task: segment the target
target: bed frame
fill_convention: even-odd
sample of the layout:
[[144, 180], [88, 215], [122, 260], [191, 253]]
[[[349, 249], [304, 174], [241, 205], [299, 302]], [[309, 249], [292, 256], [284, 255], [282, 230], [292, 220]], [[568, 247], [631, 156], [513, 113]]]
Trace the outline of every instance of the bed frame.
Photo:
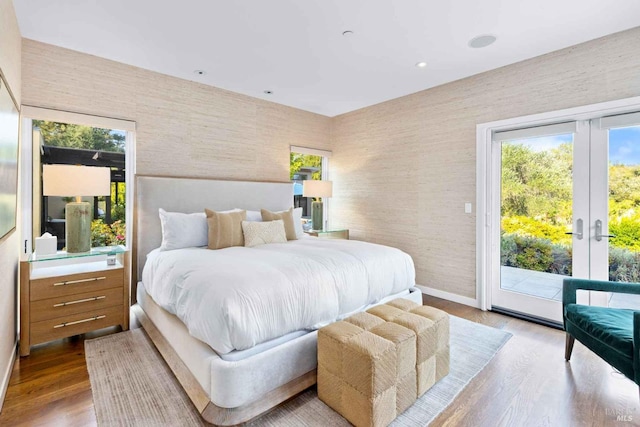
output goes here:
[[[206, 208], [217, 211], [238, 208], [250, 210], [259, 210], [263, 208], [275, 211], [285, 210], [292, 206], [293, 194], [293, 183], [233, 181], [202, 179], [158, 177], [137, 175], [135, 181], [135, 198], [132, 265], [135, 287], [142, 277], [142, 270], [147, 254], [161, 244], [161, 227], [158, 212], [159, 207], [169, 211], [190, 213], [201, 212]], [[255, 402], [235, 408], [223, 408], [212, 403], [208, 394], [163, 334], [139, 305], [134, 305], [133, 310], [145, 330], [204, 419], [213, 424], [226, 426], [239, 424], [248, 421], [316, 383], [316, 370], [312, 370], [293, 380], [272, 390]], [[136, 295], [135, 288], [131, 294]]]
[[248, 421], [268, 411], [279, 404], [303, 391], [316, 383], [316, 368], [264, 394], [257, 400], [250, 403], [233, 408], [223, 408], [210, 401], [210, 397], [193, 374], [187, 365], [176, 352], [174, 348], [147, 315], [140, 305], [136, 304], [131, 308], [134, 314], [141, 324], [163, 358], [204, 420], [215, 425], [222, 426], [237, 425]]
[[[139, 293], [133, 290], [132, 295], [138, 295], [139, 303], [134, 305], [132, 310], [195, 406], [205, 420], [216, 425], [227, 426], [246, 422], [264, 413], [316, 383], [316, 348], [317, 332], [312, 332], [246, 359], [255, 361], [246, 364], [223, 361], [205, 344], [190, 336], [185, 327], [176, 317], [161, 309], [144, 291], [142, 286]], [[133, 287], [142, 279], [142, 270], [147, 254], [161, 244], [161, 230], [158, 209], [189, 213], [203, 211], [205, 207], [214, 210], [226, 210], [236, 208], [251, 210], [269, 209], [274, 211], [285, 210], [292, 205], [293, 185], [289, 183], [232, 181], [144, 176], [137, 175], [135, 182], [135, 201], [132, 256]], [[224, 408], [213, 403], [210, 394], [218, 393], [217, 399], [222, 395], [210, 384], [222, 382], [226, 386], [235, 375], [245, 380], [253, 377], [244, 374], [246, 366], [262, 365], [264, 361], [272, 370], [282, 366], [282, 372], [275, 376], [267, 378], [271, 371], [265, 368], [265, 380], [251, 388], [245, 400], [228, 398]], [[414, 289], [409, 298], [417, 302], [422, 303], [420, 290]], [[208, 379], [203, 377], [208, 362], [211, 366]], [[281, 377], [289, 379], [283, 384], [273, 379]], [[216, 377], [227, 380], [216, 381]], [[276, 388], [269, 389], [275, 382]], [[211, 392], [206, 391], [207, 383]]]

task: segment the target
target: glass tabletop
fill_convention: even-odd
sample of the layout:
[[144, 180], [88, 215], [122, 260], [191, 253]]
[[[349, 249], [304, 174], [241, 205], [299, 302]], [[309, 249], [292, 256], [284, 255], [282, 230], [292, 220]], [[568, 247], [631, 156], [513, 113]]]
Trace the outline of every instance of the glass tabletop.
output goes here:
[[120, 244], [116, 246], [110, 246], [91, 248], [90, 252], [73, 253], [69, 253], [65, 251], [59, 251], [54, 254], [46, 255], [37, 255], [35, 252], [29, 255], [28, 262], [32, 263], [34, 262], [56, 260], [79, 258], [96, 256], [113, 255], [120, 254], [126, 252], [126, 248]]

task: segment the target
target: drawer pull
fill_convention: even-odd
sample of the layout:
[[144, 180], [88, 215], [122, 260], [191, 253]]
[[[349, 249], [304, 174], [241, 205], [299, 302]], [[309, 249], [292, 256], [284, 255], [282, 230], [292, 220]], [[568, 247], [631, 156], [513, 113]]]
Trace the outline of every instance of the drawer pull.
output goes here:
[[99, 315], [101, 316], [97, 316], [81, 320], [70, 322], [66, 322], [61, 324], [55, 325], [54, 324], [54, 328], [59, 328], [73, 325], [88, 322], [97, 320], [102, 319], [106, 317], [106, 315]]
[[53, 307], [62, 307], [75, 304], [94, 301], [100, 300], [106, 298], [106, 296], [96, 296], [98, 297], [94, 297], [83, 299], [66, 302], [55, 304], [54, 303]]
[[98, 277], [83, 279], [73, 280], [61, 282], [54, 283], [53, 286], [62, 286], [66, 285], [73, 284], [88, 282], [101, 280], [105, 280], [107, 278], [104, 276], [100, 277]]

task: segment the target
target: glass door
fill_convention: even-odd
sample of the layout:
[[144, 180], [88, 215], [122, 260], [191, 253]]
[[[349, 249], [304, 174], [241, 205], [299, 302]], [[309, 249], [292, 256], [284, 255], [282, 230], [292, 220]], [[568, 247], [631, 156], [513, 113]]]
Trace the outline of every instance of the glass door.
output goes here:
[[[593, 192], [591, 202], [593, 237], [591, 243], [591, 277], [595, 279], [622, 282], [640, 283], [640, 113], [633, 113], [607, 117], [592, 121], [591, 187]], [[593, 293], [592, 304], [622, 308], [640, 309], [640, 295]]]
[[[572, 277], [640, 283], [640, 112], [602, 118], [494, 133], [492, 145], [492, 171], [493, 211], [500, 214], [493, 216], [491, 307], [556, 322], [562, 322], [562, 282], [565, 277]], [[578, 303], [640, 309], [640, 296], [590, 292], [578, 293]]]
[[494, 187], [496, 194], [494, 212], [500, 212], [499, 222], [493, 230], [499, 230], [495, 252], [499, 251], [499, 265], [495, 269], [492, 292], [492, 307], [557, 322], [561, 321], [562, 282], [565, 277], [588, 277], [588, 196], [588, 186], [576, 185], [588, 176], [589, 140], [584, 123], [572, 122], [496, 133], [493, 141], [494, 169], [500, 173]]

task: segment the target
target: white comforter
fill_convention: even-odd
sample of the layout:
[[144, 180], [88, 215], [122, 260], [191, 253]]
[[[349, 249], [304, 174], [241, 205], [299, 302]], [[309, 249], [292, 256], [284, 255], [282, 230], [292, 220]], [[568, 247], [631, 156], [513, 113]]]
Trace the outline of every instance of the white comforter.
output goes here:
[[154, 250], [148, 256], [143, 272], [143, 283], [150, 296], [164, 309], [178, 316], [186, 325], [191, 335], [210, 345], [219, 354], [250, 348], [260, 343], [294, 331], [316, 329], [379, 301], [386, 296], [406, 290], [415, 285], [415, 269], [411, 257], [398, 249], [359, 241], [315, 238], [304, 238], [286, 243], [263, 245], [251, 248], [235, 247], [218, 250], [192, 248], [167, 251]]

